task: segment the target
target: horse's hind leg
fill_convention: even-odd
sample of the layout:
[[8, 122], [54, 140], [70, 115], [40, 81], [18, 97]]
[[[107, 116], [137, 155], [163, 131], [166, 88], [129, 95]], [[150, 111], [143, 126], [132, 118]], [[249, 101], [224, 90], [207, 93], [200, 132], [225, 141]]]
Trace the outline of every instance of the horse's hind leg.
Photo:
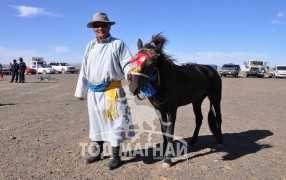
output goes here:
[[195, 144], [196, 142], [197, 144], [197, 140], [200, 128], [202, 124], [203, 117], [202, 113], [201, 108], [202, 103], [205, 97], [202, 98], [202, 99], [198, 101], [193, 103], [193, 109], [195, 116], [195, 120], [196, 122], [195, 131], [194, 131], [191, 141], [187, 144], [191, 146]]
[[221, 115], [220, 100], [217, 96], [209, 96], [210, 102], [210, 110], [208, 116], [208, 121], [209, 127], [215, 137], [218, 144], [222, 145], [223, 143], [223, 138], [221, 129], [222, 119]]
[[209, 126], [211, 130], [217, 141], [218, 145], [223, 145], [223, 139], [221, 127], [222, 122], [221, 109], [221, 100], [222, 88], [221, 79], [217, 74], [216, 78], [215, 75], [213, 79], [211, 82], [210, 93], [209, 91], [208, 97], [210, 101], [210, 109], [208, 117]]
[[217, 143], [222, 145], [223, 143], [223, 137], [221, 128], [222, 120], [221, 112], [220, 101], [214, 101], [213, 104], [214, 109], [215, 113], [215, 120], [217, 127], [216, 125], [217, 129], [217, 134], [215, 135], [216, 137]]

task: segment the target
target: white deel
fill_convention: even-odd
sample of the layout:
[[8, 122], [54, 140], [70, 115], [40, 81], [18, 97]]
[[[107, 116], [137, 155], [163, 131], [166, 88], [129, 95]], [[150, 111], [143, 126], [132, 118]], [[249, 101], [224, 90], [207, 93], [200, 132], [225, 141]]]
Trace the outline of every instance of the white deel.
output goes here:
[[112, 147], [119, 146], [124, 139], [131, 138], [134, 136], [133, 125], [130, 112], [124, 90], [123, 88], [117, 88], [117, 112], [118, 116], [114, 119], [106, 119], [105, 114], [107, 107], [107, 98], [104, 92], [94, 92], [89, 90], [87, 86], [87, 81], [98, 84], [106, 82], [124, 80], [122, 79], [127, 79], [127, 74], [130, 69], [130, 63], [132, 56], [126, 45], [121, 40], [111, 37], [109, 37], [102, 42], [98, 42], [96, 39], [91, 41], [86, 48], [75, 92], [75, 96], [80, 98], [87, 97], [88, 105], [88, 110], [90, 126], [89, 136], [92, 141], [108, 141]]

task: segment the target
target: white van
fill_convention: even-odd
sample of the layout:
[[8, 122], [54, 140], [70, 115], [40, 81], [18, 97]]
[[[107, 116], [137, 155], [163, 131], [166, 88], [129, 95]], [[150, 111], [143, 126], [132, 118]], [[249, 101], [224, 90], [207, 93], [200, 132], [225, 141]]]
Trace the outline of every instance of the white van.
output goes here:
[[274, 69], [274, 77], [279, 78], [281, 78], [286, 77], [286, 65], [276, 65]]

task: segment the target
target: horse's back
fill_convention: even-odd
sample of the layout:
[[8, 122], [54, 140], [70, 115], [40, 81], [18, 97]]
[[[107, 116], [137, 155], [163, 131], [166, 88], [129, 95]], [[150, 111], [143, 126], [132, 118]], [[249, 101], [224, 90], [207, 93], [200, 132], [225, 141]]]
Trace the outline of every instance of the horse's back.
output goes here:
[[178, 66], [179, 70], [177, 73], [177, 86], [179, 90], [178, 91], [180, 97], [180, 101], [179, 105], [184, 105], [190, 103], [192, 103], [204, 97], [210, 93], [210, 91], [216, 91], [218, 94], [221, 90], [221, 79], [217, 71], [210, 66], [207, 65], [193, 64], [191, 65]]
[[218, 73], [215, 69], [208, 65], [192, 64], [186, 64], [188, 65], [178, 66], [177, 67], [177, 74], [178, 78], [182, 79], [190, 83], [202, 83], [204, 84], [209, 82], [210, 81], [215, 80], [220, 81], [221, 79]]

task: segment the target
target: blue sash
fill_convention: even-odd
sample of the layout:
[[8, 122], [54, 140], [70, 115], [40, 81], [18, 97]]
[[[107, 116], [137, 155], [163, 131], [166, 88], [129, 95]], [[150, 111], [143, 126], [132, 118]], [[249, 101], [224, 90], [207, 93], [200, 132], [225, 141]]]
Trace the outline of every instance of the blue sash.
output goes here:
[[109, 86], [110, 82], [105, 82], [101, 84], [97, 85], [95, 85], [88, 81], [88, 83], [87, 83], [90, 90], [94, 92], [104, 92], [107, 87]]

